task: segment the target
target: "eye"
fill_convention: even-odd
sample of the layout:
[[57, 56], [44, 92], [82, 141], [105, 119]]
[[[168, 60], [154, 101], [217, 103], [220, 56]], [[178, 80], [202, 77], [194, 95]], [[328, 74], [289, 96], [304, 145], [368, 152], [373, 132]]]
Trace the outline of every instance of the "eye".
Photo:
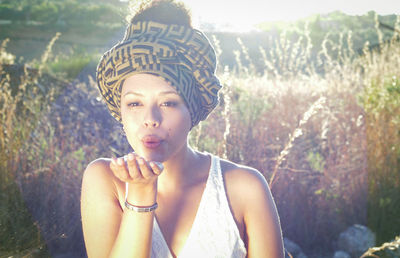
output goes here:
[[136, 101], [134, 102], [130, 102], [126, 105], [129, 107], [136, 107], [142, 105], [138, 102]]
[[161, 104], [163, 106], [170, 107], [174, 107], [178, 105], [178, 103], [174, 101], [166, 101]]

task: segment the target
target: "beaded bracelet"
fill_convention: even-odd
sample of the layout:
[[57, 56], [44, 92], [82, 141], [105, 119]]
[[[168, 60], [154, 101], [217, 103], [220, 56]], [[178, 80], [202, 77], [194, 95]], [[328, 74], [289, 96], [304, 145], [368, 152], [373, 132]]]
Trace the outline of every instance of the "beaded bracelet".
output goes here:
[[155, 210], [158, 206], [157, 202], [154, 204], [150, 206], [137, 206], [130, 204], [126, 199], [125, 202], [125, 207], [130, 210], [133, 211], [142, 213], [143, 212], [150, 212]]

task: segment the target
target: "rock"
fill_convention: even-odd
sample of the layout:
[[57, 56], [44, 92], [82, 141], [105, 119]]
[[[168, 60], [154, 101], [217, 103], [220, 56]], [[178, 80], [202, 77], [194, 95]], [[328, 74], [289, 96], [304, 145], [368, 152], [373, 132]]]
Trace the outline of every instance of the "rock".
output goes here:
[[339, 249], [344, 251], [348, 253], [352, 257], [359, 257], [369, 248], [375, 246], [375, 240], [376, 242], [375, 234], [369, 229], [363, 225], [355, 224], [339, 235], [338, 244]]
[[334, 254], [333, 258], [351, 258], [351, 257], [347, 252], [341, 251], [336, 251]]
[[[307, 256], [303, 253], [301, 248], [295, 243], [289, 239], [288, 238], [284, 238], [283, 240], [284, 244], [284, 247], [287, 253], [288, 251], [293, 257], [294, 258], [307, 258]], [[285, 253], [285, 257], [289, 258], [290, 256], [286, 254]]]

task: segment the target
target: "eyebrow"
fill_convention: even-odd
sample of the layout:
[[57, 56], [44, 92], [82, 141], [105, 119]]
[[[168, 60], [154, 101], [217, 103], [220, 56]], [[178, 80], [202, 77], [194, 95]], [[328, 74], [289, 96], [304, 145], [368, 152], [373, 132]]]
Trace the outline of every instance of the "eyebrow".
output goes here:
[[[163, 96], [171, 94], [177, 95], [179, 96], [177, 92], [173, 91], [164, 91], [162, 92], [161, 92], [157, 95]], [[144, 95], [140, 93], [132, 91], [130, 91], [126, 92], [123, 96], [124, 98], [126, 95], [130, 95], [130, 94], [143, 97]]]

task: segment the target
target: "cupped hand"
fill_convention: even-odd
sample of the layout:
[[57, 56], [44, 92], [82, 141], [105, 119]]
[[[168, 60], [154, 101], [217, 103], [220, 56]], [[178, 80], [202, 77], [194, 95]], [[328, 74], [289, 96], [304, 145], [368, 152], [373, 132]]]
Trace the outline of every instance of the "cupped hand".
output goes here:
[[116, 158], [112, 158], [110, 165], [110, 168], [116, 177], [122, 181], [130, 184], [146, 186], [145, 185], [153, 184], [161, 173], [163, 168], [161, 163], [156, 162], [152, 161], [147, 161], [143, 158], [134, 153], [130, 153], [124, 157]]

